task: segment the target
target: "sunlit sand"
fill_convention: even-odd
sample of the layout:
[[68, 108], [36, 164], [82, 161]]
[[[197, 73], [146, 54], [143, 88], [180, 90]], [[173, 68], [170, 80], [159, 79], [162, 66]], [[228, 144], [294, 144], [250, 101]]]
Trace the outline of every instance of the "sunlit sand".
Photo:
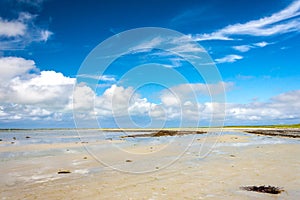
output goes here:
[[[0, 187], [0, 193], [1, 199], [297, 199], [300, 195], [300, 139], [279, 137], [261, 136], [243, 133], [239, 131], [227, 130], [220, 136], [207, 134], [198, 135], [170, 136], [155, 138], [134, 138], [122, 139], [118, 136], [113, 137], [116, 132], [107, 133], [106, 137], [96, 137], [100, 131], [86, 131], [86, 135], [95, 137], [86, 138], [81, 134], [81, 140], [77, 141], [79, 136], [76, 132], [70, 132], [63, 137], [77, 139], [57, 142], [57, 138], [51, 143], [53, 130], [48, 132], [33, 134], [30, 138], [24, 139], [28, 132], [22, 133], [14, 132], [8, 133], [2, 132], [0, 137], [6, 137], [1, 142], [0, 152], [1, 156], [0, 169], [1, 174]], [[273, 185], [284, 189], [281, 194], [266, 194], [242, 190], [241, 187], [250, 185]], [[39, 136], [44, 140], [37, 142], [29, 142]], [[16, 133], [15, 144], [10, 143]], [[42, 143], [46, 138], [50, 139], [48, 144]], [[71, 172], [58, 174], [59, 171]]]

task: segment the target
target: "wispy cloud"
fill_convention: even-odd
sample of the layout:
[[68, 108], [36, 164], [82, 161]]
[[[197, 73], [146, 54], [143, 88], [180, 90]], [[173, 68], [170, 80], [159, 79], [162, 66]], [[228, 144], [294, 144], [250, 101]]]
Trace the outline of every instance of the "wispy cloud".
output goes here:
[[83, 74], [78, 74], [77, 77], [84, 78], [92, 79], [96, 80], [100, 80], [106, 82], [116, 82], [116, 80], [114, 76], [110, 75], [105, 75], [99, 76], [99, 75]]
[[215, 59], [216, 63], [232, 63], [237, 61], [238, 60], [242, 59], [243, 57], [239, 55], [237, 55], [231, 54], [233, 55], [228, 55], [222, 58]]
[[41, 28], [35, 24], [35, 20], [37, 16], [26, 12], [20, 12], [17, 19], [4, 19], [0, 17], [0, 50], [14, 50], [23, 49], [27, 46], [33, 42], [46, 42], [53, 34], [51, 31]]
[[260, 42], [249, 45], [245, 45], [233, 46], [232, 48], [238, 51], [242, 52], [246, 52], [250, 50], [251, 49], [260, 47], [262, 48], [267, 46], [271, 44], [272, 43], [270, 43], [263, 41], [264, 42]]
[[12, 20], [12, 21], [5, 20], [0, 17], [0, 28], [1, 26], [0, 32], [0, 36], [3, 37], [10, 37], [23, 36], [25, 33], [27, 26], [25, 24], [20, 21], [16, 20]]
[[270, 44], [271, 43], [263, 42], [265, 41], [262, 42], [256, 43], [253, 45], [260, 47], [264, 47]]
[[249, 51], [252, 47], [251, 45], [241, 45], [239, 46], [233, 46], [233, 50], [234, 49], [241, 52], [245, 52]]
[[211, 33], [207, 34], [198, 34], [193, 37], [198, 41], [203, 40], [228, 40], [233, 39], [234, 36], [242, 35], [259, 36], [270, 36], [274, 35], [287, 33], [292, 32], [300, 32], [300, 18], [299, 20], [300, 12], [300, 1], [298, 0], [290, 5], [286, 8], [270, 16], [261, 18], [259, 19], [250, 21], [245, 23], [241, 23], [230, 25]]

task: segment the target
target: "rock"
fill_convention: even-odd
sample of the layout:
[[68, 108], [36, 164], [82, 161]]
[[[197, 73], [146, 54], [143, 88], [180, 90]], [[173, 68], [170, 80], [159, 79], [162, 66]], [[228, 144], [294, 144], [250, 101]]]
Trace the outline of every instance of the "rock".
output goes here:
[[16, 140], [16, 137], [13, 137], [13, 140]]
[[69, 170], [60, 170], [56, 173], [61, 174], [68, 174], [72, 172]]
[[131, 160], [127, 160], [124, 162], [134, 162]]
[[83, 157], [83, 159], [87, 159], [87, 157]]
[[24, 137], [27, 139], [31, 137], [29, 136]]

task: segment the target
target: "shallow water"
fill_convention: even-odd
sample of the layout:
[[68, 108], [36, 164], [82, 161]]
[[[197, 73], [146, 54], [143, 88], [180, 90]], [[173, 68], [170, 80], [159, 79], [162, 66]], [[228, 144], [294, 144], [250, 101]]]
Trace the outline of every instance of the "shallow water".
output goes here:
[[[221, 134], [215, 133], [171, 137], [171, 136], [162, 137], [120, 138], [125, 133], [119, 132], [102, 132], [95, 130], [82, 130], [78, 133], [74, 130], [37, 130], [33, 131], [14, 131], [0, 132], [0, 172], [3, 176], [0, 180], [0, 198], [5, 199], [63, 199], [116, 199], [209, 199], [297, 199], [300, 195], [300, 161], [297, 157], [300, 153], [300, 140], [291, 138], [260, 136], [234, 131], [228, 131]], [[248, 192], [240, 190], [239, 186], [252, 185], [265, 185], [281, 186], [288, 192], [275, 196]], [[61, 169], [71, 170], [72, 174], [62, 175], [56, 174]], [[126, 134], [139, 134], [135, 132]]]

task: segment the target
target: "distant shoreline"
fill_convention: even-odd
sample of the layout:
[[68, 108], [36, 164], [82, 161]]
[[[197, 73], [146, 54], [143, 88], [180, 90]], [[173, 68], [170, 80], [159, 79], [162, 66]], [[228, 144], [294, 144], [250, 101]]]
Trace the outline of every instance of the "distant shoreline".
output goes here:
[[170, 136], [192, 134], [200, 133], [202, 134], [206, 134], [214, 132], [232, 132], [239, 131], [244, 132], [250, 134], [260, 135], [285, 137], [294, 138], [300, 138], [300, 130], [299, 125], [281, 125], [277, 127], [274, 125], [270, 126], [247, 126], [213, 127], [207, 128], [209, 127], [189, 128], [167, 128], [157, 129], [153, 128], [145, 129], [136, 129], [128, 128], [124, 129], [120, 128], [92, 128], [76, 129], [68, 128], [62, 129], [64, 128], [50, 129], [0, 129], [0, 132], [28, 131], [87, 131], [89, 130], [103, 132], [145, 132], [145, 134], [137, 134], [133, 136], [138, 137], [152, 137], [158, 135], [163, 132], [162, 136]]
[[264, 128], [271, 129], [289, 129], [300, 128], [300, 124], [284, 124], [282, 125], [237, 125], [233, 126], [215, 127], [194, 127], [196, 128], [188, 127], [181, 127], [161, 128], [0, 128], [0, 131], [22, 131], [43, 130], [91, 130], [112, 131], [120, 131], [120, 130], [124, 131], [133, 132], [147, 132], [163, 130], [182, 130], [186, 131], [190, 130], [192, 131], [196, 130], [209, 129], [266, 129]]

